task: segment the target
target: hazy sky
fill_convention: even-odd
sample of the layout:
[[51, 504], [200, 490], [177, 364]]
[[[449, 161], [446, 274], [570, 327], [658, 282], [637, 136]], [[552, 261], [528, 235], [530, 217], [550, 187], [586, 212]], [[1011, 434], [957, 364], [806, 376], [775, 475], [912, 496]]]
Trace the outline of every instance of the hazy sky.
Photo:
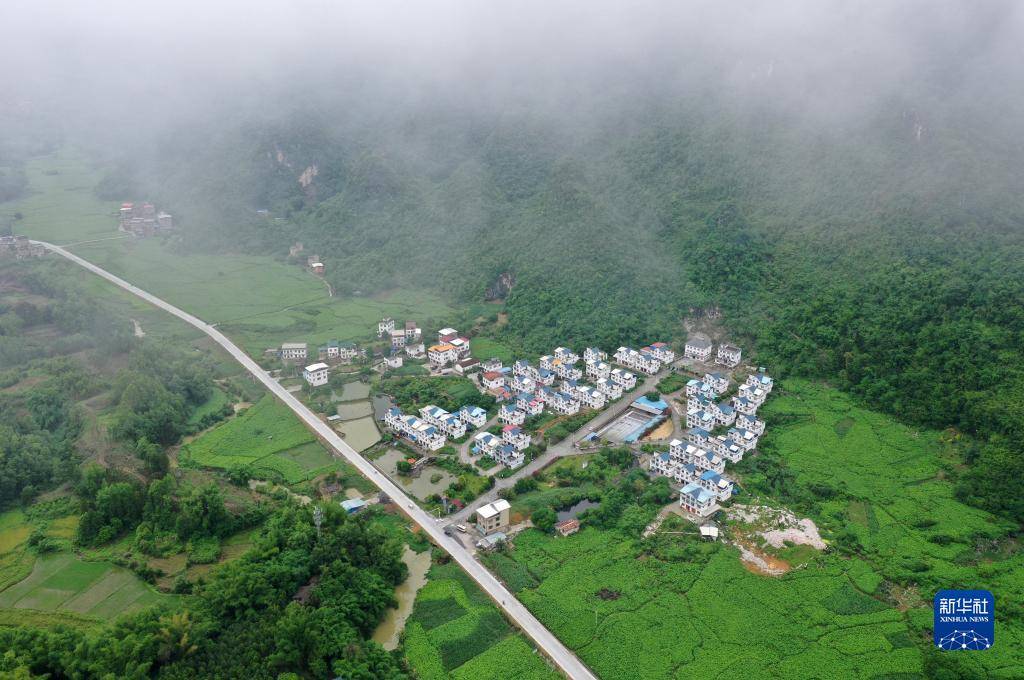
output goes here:
[[[444, 96], [491, 102], [570, 99], [580, 92], [630, 83], [662, 92], [699, 83], [703, 91], [767, 94], [807, 110], [861, 112], [913, 83], [928, 82], [940, 92], [943, 87], [989, 87], [994, 92], [1019, 89], [1024, 40], [1024, 2], [923, 1], [857, 3], [832, 0], [784, 0], [771, 2], [671, 1], [484, 2], [436, 0], [422, 2], [314, 0], [4, 0], [0, 5], [0, 79], [5, 95], [64, 99], [81, 110], [110, 115], [112, 101], [159, 98], [163, 115], [187, 114], [207, 104], [307, 88], [323, 93], [369, 84], [391, 87], [408, 98]], [[142, 115], [154, 115], [142, 104], [132, 108]]]

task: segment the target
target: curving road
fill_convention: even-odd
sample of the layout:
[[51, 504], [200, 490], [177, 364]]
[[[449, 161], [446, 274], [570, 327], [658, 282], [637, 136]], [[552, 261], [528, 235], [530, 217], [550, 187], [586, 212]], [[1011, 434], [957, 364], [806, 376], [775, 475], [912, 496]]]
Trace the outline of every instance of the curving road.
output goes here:
[[486, 569], [481, 565], [463, 545], [444, 533], [442, 526], [430, 515], [425, 512], [396, 485], [342, 440], [340, 436], [299, 400], [279, 384], [235, 344], [213, 326], [116, 276], [59, 246], [40, 241], [32, 241], [73, 262], [197, 328], [209, 336], [228, 352], [321, 438], [399, 505], [401, 510], [424, 530], [434, 543], [449, 553], [452, 557], [526, 635], [570, 678], [596, 680], [596, 676], [563, 644], [549, 631]]

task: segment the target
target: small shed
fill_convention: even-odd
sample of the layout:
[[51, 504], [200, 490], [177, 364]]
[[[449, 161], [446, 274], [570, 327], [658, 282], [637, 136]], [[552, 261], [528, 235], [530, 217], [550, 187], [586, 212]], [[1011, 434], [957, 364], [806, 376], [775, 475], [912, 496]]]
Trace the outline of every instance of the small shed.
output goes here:
[[341, 507], [349, 514], [354, 514], [363, 509], [367, 505], [366, 501], [360, 498], [356, 498], [352, 499], [348, 499], [340, 503]]

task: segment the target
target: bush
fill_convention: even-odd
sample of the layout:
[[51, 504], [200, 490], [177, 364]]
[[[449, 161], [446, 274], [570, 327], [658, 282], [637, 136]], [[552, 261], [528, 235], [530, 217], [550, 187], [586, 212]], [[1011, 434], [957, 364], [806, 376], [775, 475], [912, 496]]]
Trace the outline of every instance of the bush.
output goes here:
[[210, 564], [215, 562], [219, 559], [221, 547], [219, 539], [215, 537], [207, 536], [193, 539], [189, 542], [188, 549], [188, 560], [190, 564]]

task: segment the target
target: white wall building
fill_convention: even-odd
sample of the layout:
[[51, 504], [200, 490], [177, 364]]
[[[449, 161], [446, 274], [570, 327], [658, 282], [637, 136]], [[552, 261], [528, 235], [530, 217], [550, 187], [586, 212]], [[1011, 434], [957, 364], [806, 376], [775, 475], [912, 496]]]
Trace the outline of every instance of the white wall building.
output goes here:
[[303, 372], [303, 376], [307, 383], [315, 387], [327, 384], [329, 377], [329, 365], [319, 362], [306, 366]]

